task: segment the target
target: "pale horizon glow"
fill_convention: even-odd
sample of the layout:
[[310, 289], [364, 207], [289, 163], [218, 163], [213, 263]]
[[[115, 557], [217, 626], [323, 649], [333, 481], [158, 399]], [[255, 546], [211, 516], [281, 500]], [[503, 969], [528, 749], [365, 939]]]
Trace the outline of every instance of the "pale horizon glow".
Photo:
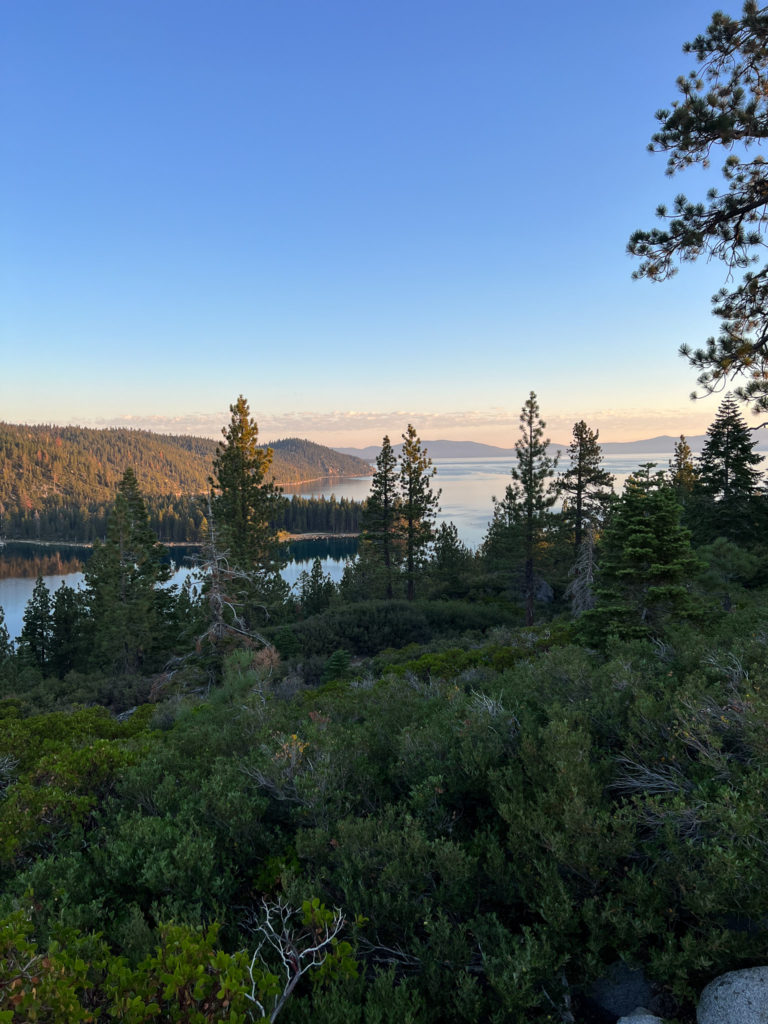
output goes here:
[[[380, 444], [384, 434], [397, 444], [408, 424], [413, 423], [423, 439], [438, 440], [473, 441], [505, 448], [513, 448], [519, 434], [519, 411], [498, 409], [459, 411], [447, 413], [418, 413], [414, 411], [372, 412], [339, 411], [328, 413], [298, 412], [261, 416], [252, 407], [251, 412], [258, 424], [260, 441], [265, 443], [290, 437], [304, 438], [332, 447], [366, 447]], [[546, 433], [554, 443], [566, 445], [570, 442], [573, 426], [579, 419], [585, 419], [592, 429], [598, 430], [602, 443], [650, 439], [661, 435], [693, 437], [704, 434], [715, 416], [719, 399], [714, 395], [705, 402], [697, 403], [695, 416], [686, 410], [592, 410], [585, 416], [572, 412], [546, 418]], [[72, 421], [69, 425], [98, 428], [113, 427], [146, 430], [162, 434], [189, 435], [219, 439], [230, 415], [226, 409], [219, 414], [194, 413], [186, 416], [117, 416], [101, 419]]]
[[[633, 281], [625, 246], [632, 229], [653, 226], [655, 206], [683, 190], [696, 199], [721, 182], [716, 158], [711, 173], [664, 177], [665, 157], [646, 153], [656, 110], [675, 99], [675, 78], [693, 66], [681, 45], [706, 27], [712, 10], [698, 0], [622, 5], [602, 0], [581, 7], [555, 0], [544, 9], [496, 0], [428, 0], [367, 5], [351, 0], [210, 3], [206, 0], [67, 0], [0, 4], [2, 159], [0, 163], [0, 346], [0, 418], [6, 422], [119, 426], [218, 437], [238, 394], [246, 395], [264, 442], [294, 435], [338, 447], [367, 447], [414, 424], [421, 437], [514, 446], [521, 404], [534, 389], [552, 441], [567, 445], [574, 422], [584, 419], [606, 442], [704, 433], [716, 414], [720, 396], [689, 402], [696, 375], [676, 353], [683, 341], [697, 348], [717, 329], [708, 300], [726, 280], [716, 263], [693, 265], [662, 286]], [[728, 0], [722, 9], [738, 15], [742, 0]]]

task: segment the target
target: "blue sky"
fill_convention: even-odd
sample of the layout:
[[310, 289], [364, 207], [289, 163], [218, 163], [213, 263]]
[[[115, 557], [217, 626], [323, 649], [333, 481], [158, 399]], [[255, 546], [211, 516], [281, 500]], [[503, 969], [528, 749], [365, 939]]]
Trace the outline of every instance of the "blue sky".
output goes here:
[[645, 152], [657, 109], [675, 98], [675, 78], [691, 66], [681, 44], [705, 27], [714, 8], [697, 0], [522, 4], [511, 0], [206, 0], [8, 0], [0, 6], [0, 233], [1, 420], [136, 426], [217, 435], [237, 394], [246, 394], [264, 440], [296, 434], [336, 445], [366, 445], [414, 424], [421, 435], [514, 444], [520, 405], [533, 388], [554, 440], [567, 440], [574, 420], [584, 418], [608, 440], [703, 431], [716, 414], [717, 398], [689, 403], [695, 375], [676, 353], [680, 342], [701, 343], [715, 329], [708, 298], [725, 280], [721, 266], [695, 265], [664, 286], [632, 281], [625, 243], [633, 228], [652, 226], [655, 206], [680, 191], [703, 195], [707, 182], [696, 172], [668, 181], [663, 157]]

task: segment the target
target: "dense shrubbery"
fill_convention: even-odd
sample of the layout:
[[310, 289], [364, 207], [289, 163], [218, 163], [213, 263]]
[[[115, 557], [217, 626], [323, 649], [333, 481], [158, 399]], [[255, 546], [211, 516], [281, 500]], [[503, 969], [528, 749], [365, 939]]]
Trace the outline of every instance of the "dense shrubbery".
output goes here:
[[694, 991], [718, 971], [757, 962], [765, 950], [765, 876], [768, 659], [768, 601], [759, 592], [711, 618], [705, 635], [691, 624], [668, 628], [662, 640], [610, 641], [604, 655], [567, 643], [568, 627], [497, 628], [452, 647], [414, 645], [344, 669], [321, 688], [285, 688], [294, 669], [246, 651], [228, 657], [223, 684], [205, 699], [189, 694], [142, 709], [121, 725], [99, 709], [25, 717], [20, 701], [4, 701], [0, 821], [5, 895], [0, 902], [8, 964], [40, 958], [34, 1004], [28, 983], [0, 985], [0, 1009], [20, 1022], [30, 1006], [72, 1006], [69, 1018], [140, 1019], [157, 1005], [162, 1020], [247, 1019], [254, 1006], [243, 997], [262, 900], [282, 899], [294, 907], [314, 898], [342, 909], [359, 977], [305, 976], [284, 1009], [285, 1020], [547, 1020], [563, 997], [563, 978], [577, 1009], [589, 982], [618, 957], [642, 966], [666, 992], [671, 1010], [684, 1020]]
[[[323, 614], [314, 616], [294, 624], [289, 632], [298, 642], [300, 650], [308, 657], [339, 648], [346, 648], [356, 655], [371, 656], [386, 647], [401, 647], [411, 643], [427, 643], [434, 637], [474, 631], [479, 632], [507, 621], [509, 617], [508, 609], [495, 604], [483, 605], [469, 605], [461, 602], [397, 601], [361, 601], [350, 606], [340, 605]], [[280, 649], [280, 633], [275, 640]]]

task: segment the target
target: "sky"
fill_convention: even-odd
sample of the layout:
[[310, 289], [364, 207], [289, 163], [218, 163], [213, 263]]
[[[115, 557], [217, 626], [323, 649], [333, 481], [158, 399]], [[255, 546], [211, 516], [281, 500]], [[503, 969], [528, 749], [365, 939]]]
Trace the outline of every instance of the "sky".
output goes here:
[[[363, 446], [399, 436], [411, 421], [421, 436], [514, 445], [523, 400], [535, 390], [551, 439], [567, 443], [574, 421], [583, 419], [607, 441], [705, 432], [720, 399], [689, 401], [696, 374], [676, 352], [681, 343], [702, 344], [716, 329], [709, 298], [726, 280], [720, 264], [686, 266], [670, 283], [632, 282], [633, 262], [624, 250], [632, 229], [653, 227], [655, 207], [681, 191], [701, 197], [720, 170], [665, 178], [665, 157], [646, 152], [656, 110], [676, 98], [675, 78], [693, 67], [681, 44], [705, 28], [714, 7], [697, 0], [593, 0], [587, 4], [473, 0], [3, 0], [0, 17], [0, 421], [130, 427], [218, 436], [239, 393], [246, 396], [264, 441], [295, 435], [337, 446]], [[720, 8], [737, 15], [742, 5], [728, 0]]]

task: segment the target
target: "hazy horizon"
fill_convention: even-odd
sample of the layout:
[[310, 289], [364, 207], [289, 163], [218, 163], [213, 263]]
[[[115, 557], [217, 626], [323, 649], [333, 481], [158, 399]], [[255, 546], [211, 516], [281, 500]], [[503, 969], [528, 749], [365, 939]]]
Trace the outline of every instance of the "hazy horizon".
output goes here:
[[[146, 430], [159, 434], [194, 436], [220, 440], [223, 421], [217, 430], [205, 432], [182, 428], [182, 424], [170, 422], [166, 428], [159, 427], [154, 419], [144, 422], [87, 423], [83, 422], [60, 423], [45, 420], [41, 421], [20, 421], [21, 425], [59, 427], [75, 426], [98, 429], [120, 428]], [[418, 417], [403, 422], [402, 428], [386, 431], [379, 436], [367, 441], [351, 442], [348, 437], [337, 442], [305, 433], [268, 433], [259, 426], [259, 441], [264, 445], [291, 437], [296, 437], [337, 449], [344, 448], [362, 450], [373, 447], [380, 447], [382, 438], [386, 432], [395, 448], [401, 441], [401, 435], [409, 421], [418, 424]], [[456, 427], [456, 436], [450, 437], [445, 434], [431, 437], [420, 431], [419, 435], [425, 445], [448, 441], [458, 443], [476, 443], [512, 450], [520, 434], [510, 435], [508, 439], [496, 441], [477, 436], [469, 436]], [[707, 432], [703, 429], [696, 431], [678, 431], [660, 430], [652, 434], [637, 434], [633, 436], [605, 437], [600, 433], [599, 440], [601, 444], [634, 443], [653, 440], [659, 437], [679, 437], [681, 433], [687, 438], [701, 437]], [[557, 434], [549, 428], [549, 423], [545, 432], [552, 445], [566, 448], [571, 440], [572, 423], [568, 433]], [[760, 447], [768, 446], [768, 430], [755, 434]]]

